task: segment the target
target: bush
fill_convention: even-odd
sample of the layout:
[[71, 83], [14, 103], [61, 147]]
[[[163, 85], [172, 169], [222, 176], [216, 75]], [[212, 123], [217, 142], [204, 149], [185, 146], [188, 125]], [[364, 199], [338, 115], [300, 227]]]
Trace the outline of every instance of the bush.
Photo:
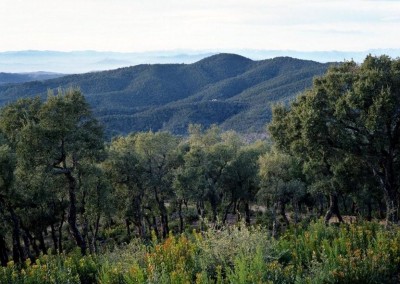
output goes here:
[[66, 255], [42, 255], [33, 264], [28, 261], [21, 265], [14, 265], [11, 261], [7, 267], [0, 268], [0, 283], [101, 283], [105, 284], [134, 283], [347, 283], [396, 283], [396, 277], [399, 272], [400, 256], [400, 228], [386, 229], [376, 223], [369, 223], [335, 226], [325, 226], [322, 221], [311, 223], [307, 228], [302, 225], [292, 226], [277, 240], [270, 237], [267, 229], [259, 228], [249, 228], [243, 225], [219, 229], [211, 228], [207, 231], [178, 235], [171, 235], [161, 242], [154, 237], [152, 243], [145, 245], [140, 239], [135, 239], [129, 244], [99, 256], [81, 256], [78, 250]]

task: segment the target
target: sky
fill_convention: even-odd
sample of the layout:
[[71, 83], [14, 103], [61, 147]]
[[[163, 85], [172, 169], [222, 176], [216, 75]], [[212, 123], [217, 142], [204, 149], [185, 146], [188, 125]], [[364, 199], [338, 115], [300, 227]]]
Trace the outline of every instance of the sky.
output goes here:
[[359, 51], [383, 48], [400, 48], [400, 1], [368, 0], [195, 0], [0, 0], [0, 51], [35, 50], [56, 50], [60, 51], [89, 50], [127, 52], [134, 52], [168, 50], [229, 50], [248, 49], [271, 50], [324, 51], [334, 50], [343, 51]]

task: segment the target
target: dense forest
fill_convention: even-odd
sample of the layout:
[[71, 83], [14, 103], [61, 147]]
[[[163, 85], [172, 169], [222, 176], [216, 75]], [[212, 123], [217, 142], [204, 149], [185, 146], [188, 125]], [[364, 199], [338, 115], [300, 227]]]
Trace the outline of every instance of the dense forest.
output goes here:
[[383, 283], [397, 283], [400, 270], [399, 188], [400, 182], [400, 60], [384, 56], [378, 57], [368, 56], [362, 64], [347, 62], [330, 67], [326, 74], [314, 79], [313, 85], [289, 104], [276, 105], [272, 110], [273, 116], [266, 129], [270, 139], [248, 142], [235, 131], [223, 131], [218, 126], [204, 127], [198, 124], [190, 124], [187, 136], [178, 136], [169, 132], [135, 132], [106, 141], [102, 127], [79, 89], [62, 89], [43, 100], [39, 98], [24, 98], [3, 107], [0, 112], [0, 239], [0, 283]]
[[49, 72], [39, 72], [17, 73], [8, 73], [0, 72], [0, 85], [11, 84], [28, 82], [33, 81], [42, 81], [51, 79], [64, 76], [64, 74], [55, 73]]
[[107, 139], [117, 135], [126, 135], [131, 132], [150, 131], [168, 131], [174, 134], [187, 135], [188, 124], [202, 124], [205, 128], [217, 123], [223, 130], [235, 130], [242, 133], [264, 132], [265, 123], [271, 119], [271, 113], [269, 105], [275, 102], [291, 99], [306, 88], [311, 86], [313, 77], [324, 73], [329, 65], [316, 62], [285, 57], [256, 61], [234, 54], [218, 54], [201, 60], [192, 64], [163, 64], [141, 65], [100, 72], [70, 75], [50, 80], [30, 82], [19, 84], [0, 85], [0, 106], [14, 101], [18, 98], [33, 97], [39, 95], [45, 100], [49, 89], [79, 87], [90, 105], [94, 115], [104, 126]]

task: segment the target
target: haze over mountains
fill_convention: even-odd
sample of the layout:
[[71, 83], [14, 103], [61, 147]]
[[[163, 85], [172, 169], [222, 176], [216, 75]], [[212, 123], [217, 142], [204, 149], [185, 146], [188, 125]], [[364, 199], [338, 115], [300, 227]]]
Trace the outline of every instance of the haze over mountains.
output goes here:
[[13, 83], [21, 83], [33, 81], [41, 81], [60, 77], [65, 76], [65, 74], [39, 71], [39, 72], [17, 73], [8, 73], [0, 72], [0, 85], [8, 84]]
[[[14, 73], [44, 71], [69, 74], [96, 71], [107, 70], [141, 64], [172, 63], [192, 63], [218, 53], [213, 50], [194, 51], [188, 50], [141, 52], [126, 53], [116, 52], [82, 51], [63, 52], [55, 51], [46, 51], [28, 50], [26, 51], [18, 51], [0, 52], [0, 72], [10, 72]], [[256, 50], [244, 49], [242, 50], [231, 50], [227, 51], [247, 57], [254, 60], [259, 60], [284, 56], [320, 62], [334, 62], [353, 59], [358, 62], [362, 62], [368, 54], [377, 55], [386, 54], [395, 58], [400, 55], [400, 49], [379, 49], [353, 52], [335, 51], [309, 51], [305, 52], [292, 50]]]
[[0, 71], [17, 73], [24, 72], [30, 72], [42, 70], [59, 73], [80, 73], [113, 69], [141, 64], [170, 63], [192, 63], [214, 54], [216, 52], [193, 52], [187, 51], [183, 52], [179, 51], [167, 52], [152, 52], [126, 53], [114, 52], [84, 51], [61, 52], [59, 51], [47, 51], [27, 50], [25, 51], [18, 51], [0, 52]]
[[200, 123], [206, 126], [215, 123], [226, 129], [234, 129], [241, 132], [262, 132], [271, 114], [270, 105], [275, 102], [289, 100], [312, 84], [313, 77], [323, 74], [329, 65], [315, 62], [285, 57], [256, 61], [234, 54], [218, 54], [191, 64], [167, 64], [141, 65], [100, 72], [72, 75], [44, 81], [37, 81], [20, 84], [11, 84], [0, 86], [0, 104], [3, 105], [20, 97], [29, 97], [37, 95], [45, 97], [49, 89], [80, 87], [92, 107], [95, 114], [105, 125], [108, 136], [146, 130], [168, 130], [174, 133], [182, 134], [186, 132], [189, 123]]

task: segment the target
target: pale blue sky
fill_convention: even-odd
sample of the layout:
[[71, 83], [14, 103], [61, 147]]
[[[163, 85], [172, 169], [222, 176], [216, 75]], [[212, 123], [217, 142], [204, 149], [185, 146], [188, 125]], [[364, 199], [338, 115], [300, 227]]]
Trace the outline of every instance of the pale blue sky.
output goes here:
[[33, 49], [42, 50], [58, 50], [62, 51], [79, 50], [119, 51], [128, 52], [183, 49], [200, 50], [258, 49], [311, 51], [324, 50], [356, 51], [380, 48], [400, 48], [400, 1], [368, 0], [310, 0], [304, 1], [282, 0], [130, 0], [0, 0], [0, 51]]

